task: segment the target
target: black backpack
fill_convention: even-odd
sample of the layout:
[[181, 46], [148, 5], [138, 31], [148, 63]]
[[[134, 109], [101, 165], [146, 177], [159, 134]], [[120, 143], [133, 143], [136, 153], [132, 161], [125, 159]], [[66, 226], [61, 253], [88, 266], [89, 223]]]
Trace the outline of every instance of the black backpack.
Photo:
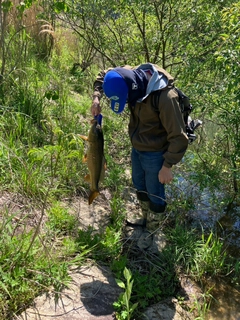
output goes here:
[[[191, 104], [190, 103], [189, 97], [184, 94], [181, 90], [176, 87], [172, 87], [177, 91], [179, 98], [179, 102], [181, 110], [183, 114], [183, 117], [186, 128], [186, 132], [189, 140], [189, 143], [192, 143], [195, 139], [196, 141], [196, 136], [194, 132], [201, 124], [202, 126], [202, 121], [197, 119], [198, 120], [192, 120], [190, 116], [191, 111], [192, 113], [193, 108]], [[154, 110], [158, 111], [158, 105], [161, 92], [161, 90], [154, 92], [152, 96], [152, 105], [154, 109]]]

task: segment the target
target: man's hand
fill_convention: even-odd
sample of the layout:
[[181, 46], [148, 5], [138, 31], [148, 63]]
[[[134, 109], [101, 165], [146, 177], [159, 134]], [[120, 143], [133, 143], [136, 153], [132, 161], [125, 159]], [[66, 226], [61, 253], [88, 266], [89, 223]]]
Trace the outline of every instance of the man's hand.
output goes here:
[[98, 96], [95, 96], [92, 103], [91, 110], [92, 115], [95, 116], [99, 115], [101, 112], [100, 101]]
[[162, 166], [161, 170], [159, 172], [158, 176], [159, 182], [163, 184], [167, 184], [171, 182], [173, 178], [173, 175], [171, 169], [172, 168], [168, 168], [164, 166]]

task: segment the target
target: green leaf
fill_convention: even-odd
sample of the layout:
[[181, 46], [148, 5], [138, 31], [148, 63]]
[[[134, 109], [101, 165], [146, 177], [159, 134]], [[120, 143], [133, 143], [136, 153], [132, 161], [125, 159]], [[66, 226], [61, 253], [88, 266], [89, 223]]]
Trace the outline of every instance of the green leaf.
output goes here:
[[137, 303], [134, 303], [131, 308], [130, 311], [131, 309], [131, 313], [137, 308], [138, 304], [138, 301]]
[[128, 312], [126, 311], [122, 311], [121, 314], [121, 318], [119, 319], [123, 319], [123, 320], [128, 318]]
[[130, 270], [128, 270], [125, 266], [124, 270], [123, 274], [124, 272], [124, 276], [126, 280], [130, 280], [132, 275]]
[[3, 1], [5, 2], [1, 2], [1, 4], [3, 12], [9, 12], [10, 10], [13, 6], [13, 2], [11, 1]]
[[2, 287], [2, 288], [9, 296], [11, 299], [11, 295], [7, 288], [3, 282], [0, 282], [0, 287]]
[[56, 1], [54, 4], [54, 11], [57, 13], [65, 12], [69, 12], [69, 8], [66, 3], [65, 1]]
[[124, 289], [125, 289], [125, 284], [119, 279], [115, 279], [118, 286]]

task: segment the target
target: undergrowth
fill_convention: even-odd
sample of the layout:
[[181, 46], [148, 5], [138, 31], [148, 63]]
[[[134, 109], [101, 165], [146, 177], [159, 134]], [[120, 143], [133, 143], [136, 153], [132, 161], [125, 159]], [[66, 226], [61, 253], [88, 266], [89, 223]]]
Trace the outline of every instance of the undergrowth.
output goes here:
[[[142, 312], [150, 305], [177, 294], [179, 287], [179, 275], [184, 273], [197, 282], [207, 276], [213, 277], [231, 275], [232, 282], [239, 285], [239, 261], [228, 255], [220, 239], [212, 229], [208, 234], [190, 227], [184, 222], [188, 212], [195, 209], [196, 201], [194, 192], [182, 195], [176, 187], [176, 200], [170, 200], [170, 207], [175, 215], [163, 226], [169, 243], [159, 256], [137, 251], [127, 243], [123, 231], [126, 211], [123, 196], [124, 187], [130, 185], [130, 144], [127, 132], [128, 112], [120, 116], [113, 116], [108, 110], [107, 102], [103, 101], [103, 122], [107, 171], [102, 187], [111, 194], [110, 200], [109, 221], [108, 226], [98, 231], [92, 227], [80, 228], [79, 217], [73, 214], [70, 209], [69, 200], [75, 197], [86, 198], [88, 187], [83, 179], [87, 170], [82, 161], [86, 147], [79, 135], [88, 133], [91, 118], [90, 111], [91, 97], [83, 90], [88, 77], [80, 72], [71, 73], [71, 62], [58, 61], [54, 55], [51, 69], [47, 64], [34, 62], [18, 77], [11, 76], [3, 85], [9, 90], [5, 97], [1, 97], [0, 116], [0, 182], [2, 195], [16, 195], [18, 201], [23, 207], [20, 211], [14, 207], [0, 206], [0, 320], [8, 320], [19, 314], [31, 304], [36, 296], [51, 289], [57, 300], [62, 289], [68, 285], [70, 280], [68, 269], [70, 265], [82, 265], [89, 259], [109, 265], [124, 292], [115, 304], [117, 319], [141, 319]], [[201, 178], [201, 186], [209, 185], [218, 171], [208, 171], [208, 182]], [[36, 210], [41, 212], [41, 223], [39, 214], [32, 219], [30, 214]], [[192, 149], [193, 157], [192, 163], [198, 162]], [[198, 177], [197, 173], [192, 178], [194, 184]], [[206, 311], [206, 302], [202, 308]], [[29, 222], [36, 220], [29, 227]]]

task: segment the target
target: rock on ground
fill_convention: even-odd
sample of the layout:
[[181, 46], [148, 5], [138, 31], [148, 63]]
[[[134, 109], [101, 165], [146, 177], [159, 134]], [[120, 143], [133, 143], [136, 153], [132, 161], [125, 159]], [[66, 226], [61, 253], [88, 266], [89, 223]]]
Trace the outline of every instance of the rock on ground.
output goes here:
[[144, 314], [143, 317], [144, 320], [192, 320], [194, 319], [193, 315], [192, 315], [183, 309], [179, 304], [177, 300], [178, 299], [171, 298], [154, 305], [148, 308]]
[[117, 300], [121, 291], [117, 285], [110, 271], [107, 267], [102, 267], [93, 265], [74, 269], [70, 273], [72, 280], [67, 290], [65, 288], [56, 302], [54, 292], [39, 297], [35, 300], [34, 305], [23, 312], [22, 315], [17, 317], [16, 320], [51, 320], [55, 319], [62, 320], [109, 320], [114, 318], [113, 302]]

